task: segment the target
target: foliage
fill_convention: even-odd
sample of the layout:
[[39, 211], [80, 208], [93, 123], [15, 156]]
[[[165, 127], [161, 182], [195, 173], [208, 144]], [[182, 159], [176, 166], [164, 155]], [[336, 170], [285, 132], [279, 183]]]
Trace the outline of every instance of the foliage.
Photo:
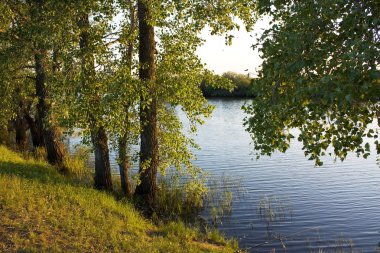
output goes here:
[[253, 143], [259, 154], [271, 155], [275, 149], [284, 152], [288, 149], [290, 141], [294, 137], [291, 132], [291, 128], [299, 128], [298, 140], [302, 142], [305, 155], [316, 161], [316, 165], [322, 165], [321, 156], [328, 154], [343, 160], [351, 150], [366, 158], [370, 153], [372, 139], [375, 143], [375, 148], [380, 151], [378, 140], [379, 113], [380, 83], [379, 57], [380, 47], [380, 26], [378, 15], [380, 8], [378, 1], [314, 1], [310, 0], [300, 1], [260, 1], [259, 12], [272, 16], [271, 26], [265, 31], [257, 43], [264, 61], [260, 73], [260, 78], [254, 85], [257, 98], [244, 109], [250, 115], [245, 119], [245, 124], [253, 139]]
[[228, 35], [229, 31], [240, 28], [236, 21], [236, 17], [242, 19], [247, 29], [252, 28], [256, 17], [256, 6], [254, 1], [217, 1], [213, 2], [199, 1], [188, 2], [184, 1], [157, 1], [145, 1], [154, 13], [149, 22], [156, 27], [157, 45], [157, 51], [156, 58], [157, 70], [155, 88], [155, 93], [147, 94], [147, 102], [157, 97], [158, 101], [159, 156], [160, 160], [159, 169], [162, 173], [169, 168], [174, 167], [178, 170], [185, 168], [192, 174], [198, 170], [191, 163], [193, 156], [190, 149], [197, 147], [192, 139], [188, 138], [184, 133], [182, 124], [174, 113], [174, 108], [179, 107], [187, 116], [191, 125], [190, 131], [195, 132], [198, 124], [202, 124], [205, 118], [210, 116], [213, 108], [204, 97], [200, 87], [203, 80], [211, 85], [219, 87], [231, 87], [231, 82], [224, 78], [219, 77], [205, 70], [195, 50], [204, 43], [201, 34], [202, 29], [209, 27], [211, 34], [225, 34], [227, 43], [231, 43], [232, 37]]
[[[23, 111], [27, 111], [33, 119], [42, 118], [38, 129], [53, 129], [64, 128], [68, 134], [76, 128], [83, 129], [85, 145], [92, 143], [101, 159], [96, 159], [96, 178], [108, 177], [108, 139], [114, 149], [120, 149], [120, 160], [138, 156], [145, 157], [143, 152], [134, 155], [131, 146], [139, 144], [139, 136], [148, 132], [142, 130], [147, 124], [152, 130], [157, 131], [147, 153], [154, 153], [154, 159], [145, 159], [140, 166], [143, 170], [152, 161], [163, 175], [170, 167], [182, 172], [193, 179], [198, 177], [201, 170], [192, 164], [195, 157], [192, 153], [192, 148], [198, 148], [193, 139], [189, 138], [176, 114], [178, 108], [184, 112], [188, 118], [191, 126], [189, 131], [194, 134], [198, 125], [211, 115], [213, 108], [203, 96], [200, 86], [203, 80], [214, 87], [231, 87], [231, 82], [226, 78], [221, 78], [206, 70], [195, 50], [204, 43], [200, 33], [207, 28], [211, 34], [225, 34], [227, 44], [231, 43], [232, 37], [228, 33], [235, 29], [240, 29], [238, 19], [242, 20], [247, 30], [252, 28], [256, 18], [256, 2], [243, 0], [216, 1], [159, 1], [155, 0], [123, 1], [112, 0], [75, 1], [62, 2], [45, 0], [15, 1], [5, 0], [0, 5], [1, 14], [0, 19], [0, 98], [0, 124], [4, 126]], [[148, 67], [137, 61], [139, 54], [137, 47], [141, 44], [138, 35], [139, 26], [134, 26], [137, 7], [143, 5], [152, 13], [146, 21], [154, 27], [153, 45], [156, 49], [152, 56], [155, 67], [153, 82], [147, 82], [137, 75], [138, 71]], [[83, 173], [83, 161], [66, 157], [65, 165], [74, 169], [73, 173], [79, 176]], [[150, 120], [142, 113], [154, 103], [154, 120]], [[126, 147], [127, 154], [123, 157], [120, 146]], [[37, 71], [37, 65], [42, 65], [43, 71]], [[37, 86], [46, 86], [41, 88], [36, 97]], [[44, 80], [38, 84], [37, 76]], [[37, 56], [42, 59], [37, 64]], [[46, 143], [46, 147], [56, 147]], [[131, 164], [130, 160], [123, 164]], [[53, 140], [59, 142], [58, 137]]]
[[[162, 171], [172, 166], [181, 167], [190, 167], [192, 141], [182, 134], [182, 128], [173, 115], [173, 108], [180, 105], [192, 124], [191, 130], [195, 131], [196, 125], [203, 122], [203, 116], [209, 116], [212, 109], [203, 96], [199, 86], [204, 78], [211, 84], [224, 85], [220, 78], [205, 70], [195, 50], [202, 45], [201, 32], [207, 25], [213, 34], [226, 34], [227, 43], [233, 38], [227, 35], [229, 31], [240, 28], [235, 19], [240, 17], [248, 29], [252, 28], [256, 15], [256, 2], [239, 0], [210, 2], [200, 1], [189, 2], [177, 1], [145, 1], [153, 13], [150, 22], [156, 27], [157, 46], [156, 61], [157, 67], [156, 92], [151, 95], [136, 75], [140, 66], [136, 60], [138, 43], [137, 30], [132, 28], [132, 12], [136, 11], [138, 1], [100, 1], [70, 2], [42, 1], [40, 6], [37, 1], [23, 2], [13, 2], [8, 0], [0, 5], [2, 11], [0, 35], [2, 40], [0, 47], [1, 80], [2, 110], [4, 125], [17, 114], [17, 104], [12, 101], [10, 94], [16, 91], [16, 87], [22, 87], [20, 94], [27, 100], [34, 115], [36, 100], [32, 87], [35, 71], [33, 67], [35, 49], [48, 51], [46, 62], [47, 85], [50, 96], [52, 120], [70, 130], [76, 127], [82, 128], [89, 141], [90, 130], [99, 126], [104, 127], [111, 138], [113, 146], [117, 148], [117, 140], [129, 133], [129, 145], [136, 144], [141, 125], [146, 122], [139, 122], [138, 107], [148, 106], [153, 96], [159, 97], [159, 111], [160, 147], [161, 166]], [[83, 49], [82, 33], [87, 33], [88, 45]], [[132, 58], [128, 59], [128, 45], [132, 45]], [[90, 21], [88, 25], [84, 24], [83, 15], [87, 15]], [[122, 17], [119, 23], [115, 21], [115, 16]], [[16, 84], [13, 80], [16, 74], [19, 78]]]
[[224, 238], [216, 234], [212, 237], [208, 234], [203, 234], [195, 229], [185, 227], [182, 223], [174, 222], [157, 226], [153, 225], [138, 214], [128, 202], [117, 202], [111, 195], [97, 191], [61, 175], [52, 167], [43, 162], [31, 160], [25, 160], [18, 155], [1, 146], [0, 147], [0, 207], [1, 211], [0, 224], [0, 251], [11, 252], [68, 252], [81, 252], [85, 251], [108, 252], [183, 252], [184, 248], [188, 252], [233, 252], [234, 250]]
[[201, 86], [202, 92], [205, 97], [226, 97], [251, 98], [255, 96], [252, 90], [251, 79], [247, 75], [231, 72], [223, 73], [222, 78], [229, 80], [233, 86], [223, 88], [223, 86], [216, 87], [207, 83], [203, 81]]
[[[6, 117], [1, 119], [8, 120], [13, 116], [10, 112], [16, 113], [14, 106], [18, 105], [12, 98], [15, 92], [20, 96], [19, 100], [25, 100], [33, 106], [37, 103], [35, 96], [35, 91], [33, 85], [35, 80], [34, 59], [34, 54], [39, 50], [55, 50], [57, 53], [54, 57], [50, 54], [44, 63], [47, 73], [49, 91], [53, 96], [49, 99], [56, 100], [62, 94], [58, 92], [57, 73], [53, 73], [54, 66], [53, 60], [61, 61], [61, 52], [65, 50], [68, 46], [73, 34], [69, 28], [76, 22], [70, 16], [65, 14], [72, 12], [72, 5], [53, 1], [47, 1], [42, 8], [34, 1], [29, 2], [21, 1], [16, 2], [7, 0], [2, 3], [0, 7], [3, 11], [0, 17], [0, 23], [5, 27], [0, 30], [1, 44], [0, 49], [1, 79], [0, 83], [2, 99], [2, 108], [1, 113], [7, 113]], [[38, 12], [40, 7], [42, 11]]]

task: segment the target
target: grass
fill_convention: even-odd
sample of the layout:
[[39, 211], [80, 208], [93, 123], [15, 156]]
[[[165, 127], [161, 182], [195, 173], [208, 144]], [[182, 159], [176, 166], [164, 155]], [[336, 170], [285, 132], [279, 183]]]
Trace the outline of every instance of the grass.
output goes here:
[[126, 201], [116, 201], [112, 194], [97, 191], [72, 178], [61, 175], [55, 169], [44, 162], [31, 159], [24, 159], [18, 154], [0, 145], [0, 252], [233, 252], [237, 250], [236, 242], [227, 240], [214, 230], [203, 233], [196, 229], [187, 227], [181, 222], [163, 223], [156, 225], [144, 218]]
[[309, 252], [314, 253], [359, 253], [363, 252], [362, 250], [355, 248], [354, 244], [352, 239], [348, 239], [341, 235], [334, 240], [326, 241], [322, 243], [326, 244], [322, 247], [318, 246], [318, 244], [320, 241], [319, 235], [318, 234], [318, 239], [314, 244], [313, 246], [309, 239], [307, 242], [309, 248], [314, 248]]
[[285, 202], [280, 199], [276, 197], [270, 196], [266, 196], [265, 194], [265, 196], [261, 198], [259, 204], [257, 208], [257, 213], [259, 216], [261, 220], [265, 221], [268, 225], [268, 226], [272, 223], [279, 221], [283, 221], [287, 219], [292, 219], [292, 215], [293, 211], [292, 207]]
[[205, 229], [216, 228], [221, 224], [224, 217], [231, 215], [232, 211], [232, 205], [234, 198], [242, 197], [244, 190], [241, 183], [242, 179], [228, 177], [224, 174], [215, 176], [206, 174], [201, 174], [195, 179], [191, 177], [185, 177], [179, 178], [178, 175], [169, 173], [158, 180], [158, 192], [156, 200], [156, 213], [160, 219], [169, 221], [180, 220], [190, 223], [198, 223], [200, 227]]
[[216, 227], [220, 224], [222, 224], [222, 219], [232, 214], [232, 204], [235, 198], [241, 198], [245, 195], [245, 190], [242, 184], [243, 178], [232, 177], [228, 175], [223, 174], [219, 176], [209, 176], [207, 183], [209, 190], [206, 200], [206, 205], [210, 210], [211, 224]]

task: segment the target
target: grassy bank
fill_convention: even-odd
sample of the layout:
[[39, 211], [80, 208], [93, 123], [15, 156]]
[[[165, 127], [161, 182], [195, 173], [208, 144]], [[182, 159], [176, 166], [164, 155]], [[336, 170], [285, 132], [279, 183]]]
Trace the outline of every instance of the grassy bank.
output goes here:
[[197, 230], [188, 228], [180, 222], [158, 225], [153, 225], [150, 221], [143, 218], [129, 203], [117, 201], [111, 194], [100, 192], [85, 186], [77, 180], [61, 175], [53, 168], [44, 162], [24, 159], [19, 155], [0, 145], [0, 252], [234, 252], [233, 246], [222, 237], [213, 231], [203, 234]]

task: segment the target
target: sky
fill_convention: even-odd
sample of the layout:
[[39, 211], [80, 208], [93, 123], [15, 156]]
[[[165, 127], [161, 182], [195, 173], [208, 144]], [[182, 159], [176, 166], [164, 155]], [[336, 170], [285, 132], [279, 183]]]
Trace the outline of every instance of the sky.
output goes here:
[[[207, 69], [212, 70], [217, 74], [222, 74], [229, 71], [245, 74], [248, 74], [252, 77], [256, 76], [257, 71], [260, 67], [262, 61], [257, 50], [253, 51], [252, 46], [259, 35], [262, 34], [263, 30], [269, 27], [270, 18], [268, 16], [258, 20], [255, 25], [253, 31], [249, 32], [246, 31], [242, 22], [237, 21], [241, 27], [240, 31], [235, 31], [231, 33], [234, 36], [231, 47], [226, 45], [224, 36], [211, 36], [205, 28], [201, 36], [206, 40], [203, 46], [197, 49], [197, 52]], [[114, 20], [116, 24], [119, 24], [123, 14], [119, 14]]]
[[262, 33], [263, 29], [269, 26], [269, 19], [262, 19], [257, 22], [252, 32], [247, 32], [243, 27], [238, 31], [233, 32], [234, 38], [231, 46], [225, 45], [225, 36], [212, 36], [208, 34], [206, 30], [203, 33], [203, 37], [206, 41], [203, 46], [198, 49], [197, 52], [203, 63], [205, 63], [207, 68], [214, 71], [215, 73], [220, 74], [229, 71], [240, 73], [250, 74], [251, 76], [255, 75], [260, 66], [262, 61], [257, 50], [253, 51], [252, 46], [255, 42], [255, 38]]

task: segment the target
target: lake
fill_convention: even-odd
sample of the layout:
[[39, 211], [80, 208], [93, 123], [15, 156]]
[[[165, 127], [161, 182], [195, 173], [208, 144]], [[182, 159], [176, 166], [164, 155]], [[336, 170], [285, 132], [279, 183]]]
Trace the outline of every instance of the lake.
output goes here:
[[[301, 144], [296, 141], [292, 142], [291, 147], [285, 154], [277, 153], [269, 157], [261, 157], [258, 161], [253, 153], [249, 134], [245, 132], [242, 122], [245, 115], [241, 110], [244, 100], [234, 100], [214, 99], [209, 102], [216, 106], [213, 117], [200, 127], [195, 139], [203, 150], [196, 151], [197, 157], [196, 164], [211, 174], [222, 177], [241, 186], [239, 190], [235, 192], [231, 215], [222, 219], [218, 228], [228, 236], [237, 238], [241, 247], [246, 248], [251, 252], [271, 252], [274, 248], [276, 252], [376, 252], [380, 237], [380, 170], [376, 154], [371, 155], [368, 159], [358, 158], [352, 154], [343, 162], [336, 162], [330, 157], [323, 158], [324, 163], [323, 167], [314, 167], [314, 162], [304, 157]], [[70, 144], [76, 144], [80, 139], [74, 138]], [[116, 168], [114, 153], [111, 160]]]

